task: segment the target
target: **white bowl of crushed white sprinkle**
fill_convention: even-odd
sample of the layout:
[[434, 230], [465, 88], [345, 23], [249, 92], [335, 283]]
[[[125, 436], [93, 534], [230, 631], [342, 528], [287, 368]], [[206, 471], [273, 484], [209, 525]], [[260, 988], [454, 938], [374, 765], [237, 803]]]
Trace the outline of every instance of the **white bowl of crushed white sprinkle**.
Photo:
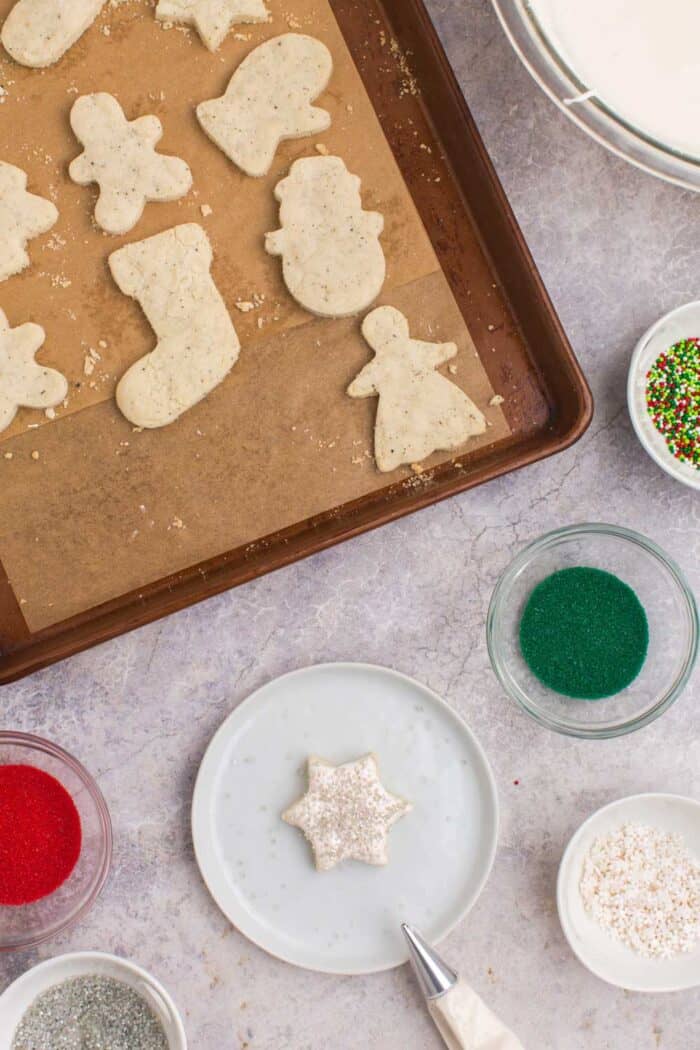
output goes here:
[[668, 794], [644, 794], [627, 797], [601, 808], [584, 822], [569, 842], [560, 865], [557, 888], [557, 901], [561, 925], [573, 951], [589, 970], [612, 985], [639, 992], [668, 992], [688, 989], [700, 985], [700, 801]]

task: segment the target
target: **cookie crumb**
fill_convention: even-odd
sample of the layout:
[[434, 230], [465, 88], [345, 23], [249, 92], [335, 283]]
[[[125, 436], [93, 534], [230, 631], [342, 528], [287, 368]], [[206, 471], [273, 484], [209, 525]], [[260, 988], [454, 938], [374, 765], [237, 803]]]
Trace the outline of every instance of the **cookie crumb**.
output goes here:
[[323, 143], [317, 143], [315, 146], [316, 151], [323, 156], [328, 156], [329, 152], [328, 147]]
[[31, 456], [32, 460], [36, 461], [40, 459], [40, 455], [39, 451], [35, 450], [31, 451]]
[[496, 394], [490, 399], [489, 404], [491, 406], [498, 406], [504, 403], [505, 399], [502, 395]]
[[458, 371], [458, 367], [456, 364], [452, 364], [448, 366], [448, 370], [452, 375], [456, 375]]
[[410, 467], [414, 474], [421, 475], [424, 471], [425, 468], [419, 463], [411, 463]]
[[200, 206], [200, 210], [203, 217], [209, 217], [213, 212], [213, 210], [209, 204], [204, 203]]
[[234, 304], [238, 310], [243, 313], [247, 313], [255, 309], [255, 304], [250, 301], [238, 301]]
[[54, 407], [50, 407], [45, 409], [45, 415], [47, 419], [52, 420], [56, 418], [56, 413]]
[[4, 458], [7, 460], [11, 460], [13, 457], [13, 453], [9, 451], [8, 451], [4, 453]]

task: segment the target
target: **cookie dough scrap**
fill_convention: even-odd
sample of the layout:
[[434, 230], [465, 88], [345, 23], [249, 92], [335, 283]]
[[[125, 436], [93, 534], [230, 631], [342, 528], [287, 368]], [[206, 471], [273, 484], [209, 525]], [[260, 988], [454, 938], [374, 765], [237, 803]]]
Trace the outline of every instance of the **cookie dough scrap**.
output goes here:
[[95, 212], [95, 222], [109, 234], [124, 234], [133, 228], [139, 220], [148, 201], [172, 201], [185, 196], [193, 184], [189, 166], [180, 158], [157, 153], [155, 148], [163, 133], [162, 123], [155, 115], [146, 115], [128, 122], [117, 99], [107, 93], [95, 93], [79, 97], [73, 104], [70, 115], [71, 128], [85, 149], [69, 166], [69, 176], [78, 184], [85, 185], [95, 182], [100, 187]]
[[68, 392], [67, 379], [57, 370], [39, 365], [34, 357], [45, 341], [45, 331], [39, 324], [25, 323], [11, 329], [4, 313], [0, 308], [0, 431], [6, 429], [15, 417], [19, 407], [25, 407], [41, 409], [54, 408], [64, 400]]
[[156, 19], [165, 22], [173, 22], [193, 26], [209, 50], [214, 51], [218, 48], [234, 24], [249, 24], [268, 22], [269, 14], [263, 0], [159, 0], [156, 10]]
[[436, 344], [410, 338], [408, 321], [401, 312], [388, 305], [373, 310], [365, 319], [362, 326], [363, 336], [375, 353], [375, 358], [365, 366], [348, 388], [348, 394], [355, 398], [379, 396], [375, 427], [375, 457], [379, 471], [388, 472], [402, 465], [421, 461], [435, 451], [454, 449], [486, 430], [486, 419], [470, 398], [452, 382], [434, 370], [457, 354], [457, 346], [453, 343]]
[[196, 222], [176, 226], [161, 233], [118, 249], [109, 256], [110, 270], [120, 290], [138, 301], [158, 338], [156, 347], [128, 369], [117, 386], [116, 399], [121, 412], [135, 427], [158, 428], [169, 424], [208, 395], [226, 377], [238, 358], [240, 343], [224, 302], [210, 274], [213, 253], [206, 232]]
[[329, 113], [310, 104], [328, 87], [334, 63], [328, 48], [320, 41], [307, 35], [288, 33], [269, 40], [255, 48], [243, 61], [233, 75], [223, 97], [199, 103], [196, 110], [200, 125], [213, 142], [246, 174], [256, 177], [264, 176], [269, 170], [280, 142], [326, 131], [332, 122]]
[[18, 0], [5, 21], [1, 36], [4, 47], [14, 60], [27, 67], [40, 68], [49, 66], [58, 61], [89, 27], [102, 9], [105, 0]]
[[270, 255], [282, 255], [285, 284], [292, 295], [305, 309], [319, 316], [340, 318], [353, 315], [367, 308], [380, 293], [386, 274], [385, 258], [379, 239], [384, 227], [384, 219], [380, 213], [363, 211], [360, 193], [361, 179], [349, 173], [342, 159], [336, 156], [317, 156], [299, 159], [292, 165], [289, 175], [277, 184], [275, 195], [280, 204], [280, 229], [267, 234], [265, 246]]
[[53, 203], [26, 190], [27, 177], [24, 171], [10, 164], [0, 161], [0, 282], [26, 268], [30, 262], [26, 247], [28, 240], [48, 231], [58, 219], [58, 212]]
[[337, 767], [315, 755], [308, 758], [308, 792], [281, 815], [285, 822], [302, 830], [312, 847], [317, 871], [328, 871], [344, 860], [354, 859], [368, 864], [382, 866], [388, 863], [387, 839], [390, 827], [413, 808], [409, 802], [388, 792], [381, 783], [376, 755], [370, 754]]

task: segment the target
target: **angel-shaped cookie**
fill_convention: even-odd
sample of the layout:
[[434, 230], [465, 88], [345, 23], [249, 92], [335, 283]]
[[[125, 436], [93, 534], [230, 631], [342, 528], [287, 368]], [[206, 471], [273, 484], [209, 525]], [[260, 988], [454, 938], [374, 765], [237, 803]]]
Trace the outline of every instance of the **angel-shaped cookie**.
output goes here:
[[33, 323], [25, 323], [11, 329], [4, 313], [0, 309], [0, 432], [8, 427], [20, 406], [44, 409], [54, 407], [63, 401], [68, 391], [68, 385], [64, 376], [56, 370], [39, 365], [34, 358], [46, 338], [43, 327]]
[[360, 193], [361, 179], [349, 173], [342, 159], [335, 156], [318, 156], [299, 159], [292, 165], [289, 175], [276, 185], [275, 196], [281, 202], [280, 215], [281, 229], [267, 234], [265, 246], [268, 253], [283, 256], [283, 274], [288, 290], [306, 310], [324, 317], [349, 317], [367, 308], [380, 292], [385, 278], [386, 264], [379, 238], [385, 221], [380, 213], [363, 211]]
[[262, 176], [269, 171], [279, 144], [282, 140], [302, 137], [324, 131], [330, 126], [331, 118], [326, 111], [310, 104], [328, 85], [333, 66], [331, 53], [323, 43], [307, 35], [289, 33], [269, 40], [254, 49], [235, 71], [223, 96], [198, 104], [196, 111], [199, 122], [206, 133], [237, 166], [250, 176]]
[[24, 171], [10, 164], [0, 161], [0, 282], [24, 269], [30, 262], [26, 249], [27, 240], [50, 230], [58, 218], [58, 212], [53, 203], [26, 190], [27, 177]]
[[20, 64], [35, 68], [43, 68], [57, 62], [88, 28], [95, 19], [102, 8], [105, 0], [18, 0], [7, 17], [2, 29], [2, 43], [9, 54]]
[[147, 201], [172, 201], [184, 196], [191, 188], [192, 178], [188, 165], [178, 157], [157, 154], [155, 148], [163, 133], [161, 121], [154, 115], [146, 115], [128, 122], [118, 101], [109, 93], [96, 93], [82, 96], [74, 102], [70, 115], [71, 125], [76, 136], [85, 147], [84, 152], [72, 161], [69, 168], [69, 176], [82, 186], [96, 181], [99, 187], [99, 195], [95, 209], [95, 220], [100, 227], [110, 234], [123, 234], [133, 228], [141, 217]]
[[434, 370], [457, 354], [457, 346], [453, 343], [437, 344], [411, 339], [407, 319], [398, 309], [384, 305], [372, 311], [363, 322], [362, 333], [376, 355], [348, 387], [348, 395], [357, 398], [379, 395], [375, 427], [375, 457], [379, 471], [388, 472], [403, 464], [419, 462], [435, 451], [453, 449], [463, 444], [471, 437], [486, 432], [486, 419], [468, 396], [453, 383]]
[[218, 48], [233, 25], [266, 22], [269, 16], [263, 0], [159, 0], [156, 10], [156, 18], [161, 21], [178, 23], [194, 26], [207, 47], [212, 51]]

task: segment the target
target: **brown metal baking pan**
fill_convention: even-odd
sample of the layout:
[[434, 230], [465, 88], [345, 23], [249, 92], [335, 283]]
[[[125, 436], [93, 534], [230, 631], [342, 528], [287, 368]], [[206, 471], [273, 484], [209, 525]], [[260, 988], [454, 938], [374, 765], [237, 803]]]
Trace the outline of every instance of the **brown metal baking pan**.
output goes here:
[[[504, 402], [497, 411], [504, 424], [496, 441], [486, 441], [450, 459], [435, 457], [421, 474], [403, 470], [385, 485], [381, 475], [371, 474], [371, 489], [356, 499], [328, 500], [322, 510], [282, 529], [247, 537], [247, 542], [184, 568], [175, 571], [45, 626], [33, 625], [4, 549], [0, 553], [0, 684], [9, 682], [60, 659], [445, 498], [567, 448], [585, 432], [594, 410], [589, 389], [542, 283], [425, 8], [421, 0], [330, 0], [330, 7], [350, 53], [427, 236], [426, 243], [437, 260], [476, 359], [477, 352], [490, 389], [504, 393]], [[94, 414], [102, 429], [118, 435], [124, 423], [106, 402], [77, 413], [65, 425], [67, 439]], [[65, 487], [75, 501], [82, 497], [80, 469]], [[362, 420], [369, 433], [376, 402], [362, 402]], [[26, 433], [17, 437], [20, 459], [32, 446]], [[367, 360], [368, 351], [356, 337], [357, 361]], [[153, 433], [135, 436], [132, 443], [160, 440]], [[241, 443], [241, 456], [254, 451], [252, 438]], [[300, 0], [307, 14], [319, 0]], [[340, 338], [353, 339], [353, 330], [340, 327]], [[27, 502], [28, 530], [37, 528]], [[59, 433], [45, 426], [30, 433]], [[227, 275], [217, 280], [225, 296]], [[428, 295], [431, 285], [427, 277], [421, 295]], [[90, 47], [89, 32], [79, 46]], [[411, 285], [401, 293], [409, 302]], [[74, 528], [88, 530], [79, 519]]]

